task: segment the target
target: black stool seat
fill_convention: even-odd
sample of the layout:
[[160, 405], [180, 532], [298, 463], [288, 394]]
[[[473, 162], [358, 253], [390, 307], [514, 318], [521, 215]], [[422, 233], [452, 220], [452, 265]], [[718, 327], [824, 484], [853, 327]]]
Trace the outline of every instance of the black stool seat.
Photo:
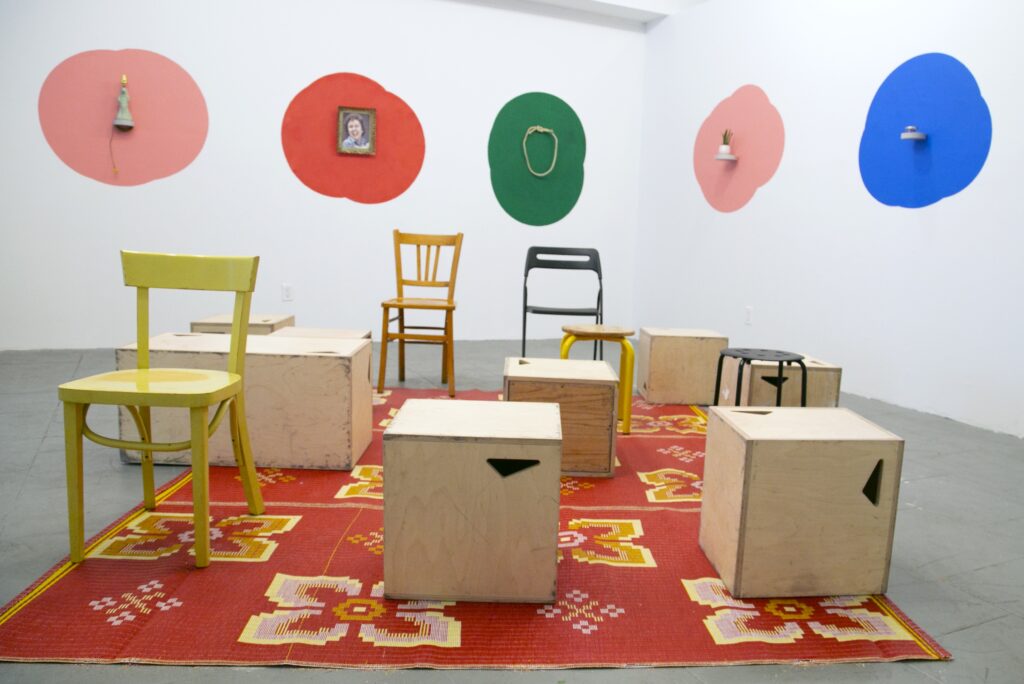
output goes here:
[[744, 364], [760, 361], [778, 363], [778, 381], [776, 385], [776, 405], [781, 407], [784, 365], [798, 364], [802, 369], [801, 384], [801, 407], [806, 407], [807, 377], [807, 370], [803, 361], [804, 357], [799, 354], [778, 350], [746, 348], [725, 348], [720, 351], [720, 356], [717, 369], [716, 382], [712, 405], [718, 405], [724, 357], [739, 358], [739, 363], [735, 397], [735, 405], [739, 406], [742, 387]]

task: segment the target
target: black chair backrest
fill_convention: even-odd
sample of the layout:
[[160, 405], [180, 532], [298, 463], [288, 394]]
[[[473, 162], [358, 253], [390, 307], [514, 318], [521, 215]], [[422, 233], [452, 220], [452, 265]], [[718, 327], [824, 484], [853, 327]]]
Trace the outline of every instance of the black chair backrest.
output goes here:
[[[577, 270], [590, 270], [596, 273], [600, 282], [602, 274], [599, 253], [594, 248], [544, 247], [532, 246], [528, 250], [524, 274], [524, 278], [528, 276], [531, 269], [535, 268]], [[566, 257], [585, 257], [580, 259], [548, 258], [551, 257]]]

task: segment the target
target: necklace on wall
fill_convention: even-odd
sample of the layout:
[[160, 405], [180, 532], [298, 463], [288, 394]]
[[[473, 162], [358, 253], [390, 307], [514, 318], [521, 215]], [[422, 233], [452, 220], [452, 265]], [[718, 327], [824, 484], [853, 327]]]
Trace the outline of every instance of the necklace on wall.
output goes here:
[[[544, 177], [550, 174], [554, 169], [557, 161], [558, 151], [558, 140], [557, 136], [553, 130], [539, 125], [533, 125], [527, 129], [522, 141], [522, 149], [529, 172], [536, 177]], [[542, 173], [535, 171], [531, 164], [527, 148], [527, 141], [530, 135], [536, 133], [545, 133], [550, 135], [554, 140], [554, 151], [552, 160], [548, 169]]]

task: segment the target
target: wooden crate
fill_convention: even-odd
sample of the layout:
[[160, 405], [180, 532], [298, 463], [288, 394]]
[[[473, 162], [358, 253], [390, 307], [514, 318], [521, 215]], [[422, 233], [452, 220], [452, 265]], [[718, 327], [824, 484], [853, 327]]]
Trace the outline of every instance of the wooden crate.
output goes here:
[[711, 404], [713, 400], [717, 365], [720, 350], [728, 346], [728, 338], [713, 330], [641, 327], [637, 355], [638, 372], [637, 385], [640, 394], [648, 401], [654, 403], [685, 404]]
[[[276, 314], [251, 314], [248, 329], [249, 335], [267, 335], [286, 326], [295, 326], [295, 319], [294, 315]], [[190, 331], [196, 333], [230, 334], [232, 325], [232, 314], [222, 314], [191, 322]]]
[[[359, 339], [337, 340], [254, 336], [247, 339], [245, 379], [246, 414], [256, 466], [351, 470], [371, 441], [372, 393], [369, 377], [371, 354], [370, 341]], [[150, 339], [150, 366], [226, 370], [230, 336], [218, 334], [169, 333]], [[168, 442], [189, 438], [188, 412], [157, 407], [153, 411], [154, 440]], [[226, 418], [209, 442], [211, 465], [234, 465], [234, 457]], [[117, 369], [136, 368], [137, 354], [134, 343], [116, 350]], [[190, 463], [191, 453], [187, 451], [154, 453], [154, 462]], [[137, 431], [129, 413], [121, 408], [120, 431], [124, 438], [137, 439]], [[123, 461], [138, 462], [139, 452], [122, 451]]]
[[699, 539], [700, 545], [734, 597], [778, 597], [885, 593], [887, 586], [904, 441], [845, 408], [754, 408], [712, 407], [709, 412]]
[[384, 594], [391, 598], [470, 601], [554, 602], [556, 594], [561, 439], [559, 410], [556, 404], [408, 399], [383, 434], [384, 504]]
[[503, 396], [506, 401], [521, 402], [548, 402], [560, 404], [563, 444], [561, 467], [563, 474], [572, 475], [610, 477], [614, 475], [618, 377], [606, 361], [552, 359], [548, 358], [505, 358]]
[[269, 334], [273, 336], [286, 337], [299, 337], [333, 339], [371, 339], [371, 331], [367, 329], [339, 329], [317, 328], [297, 327], [290, 325], [275, 330]]
[[[838, 407], [842, 371], [841, 367], [805, 354], [804, 360], [807, 370], [807, 407]], [[778, 363], [756, 361], [745, 365], [739, 406], [775, 406]], [[723, 364], [722, 381], [718, 404], [725, 406], [736, 406], [735, 395], [739, 359], [726, 357]], [[782, 405], [799, 407], [801, 396], [801, 368], [795, 363], [788, 366], [784, 365]]]

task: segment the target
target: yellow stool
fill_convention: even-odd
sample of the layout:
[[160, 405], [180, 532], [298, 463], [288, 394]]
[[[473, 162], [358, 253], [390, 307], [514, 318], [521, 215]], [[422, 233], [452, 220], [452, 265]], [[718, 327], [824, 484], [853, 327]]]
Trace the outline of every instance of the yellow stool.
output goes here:
[[621, 433], [630, 435], [631, 423], [631, 411], [634, 359], [634, 350], [628, 338], [636, 333], [631, 329], [600, 324], [586, 324], [584, 325], [568, 325], [561, 327], [565, 334], [562, 340], [560, 355], [562, 359], [567, 359], [572, 345], [577, 341], [603, 341], [619, 343], [621, 347], [619, 377], [619, 399], [618, 416], [621, 423]]

